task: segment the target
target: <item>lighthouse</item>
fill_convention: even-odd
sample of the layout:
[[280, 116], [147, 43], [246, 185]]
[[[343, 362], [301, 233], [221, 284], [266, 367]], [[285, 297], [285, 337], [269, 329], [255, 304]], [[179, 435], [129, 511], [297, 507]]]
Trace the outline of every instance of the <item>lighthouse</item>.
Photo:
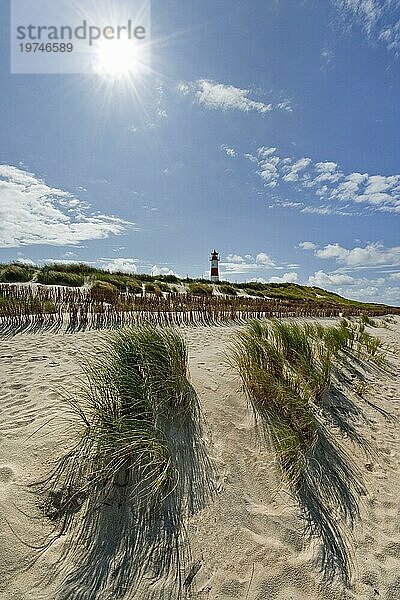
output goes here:
[[214, 249], [211, 253], [210, 261], [211, 263], [211, 269], [210, 278], [212, 282], [218, 282], [219, 280], [219, 269], [218, 264], [220, 260], [218, 252]]

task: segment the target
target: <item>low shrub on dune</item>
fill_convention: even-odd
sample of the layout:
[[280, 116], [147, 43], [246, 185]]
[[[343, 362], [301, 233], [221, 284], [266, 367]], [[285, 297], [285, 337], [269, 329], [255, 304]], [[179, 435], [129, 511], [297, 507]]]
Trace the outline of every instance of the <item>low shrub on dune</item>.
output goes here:
[[235, 296], [237, 295], [237, 291], [232, 285], [226, 284], [222, 284], [218, 286], [218, 289], [222, 294], [227, 295]]
[[206, 283], [190, 283], [188, 287], [188, 290], [190, 294], [201, 296], [208, 296], [212, 295], [212, 286]]
[[90, 298], [92, 301], [103, 302], [114, 304], [117, 302], [119, 294], [118, 288], [112, 284], [104, 281], [95, 281], [90, 290]]
[[160, 296], [161, 294], [161, 290], [160, 286], [156, 283], [152, 283], [148, 282], [149, 283], [145, 283], [145, 292], [147, 293], [151, 293]]
[[0, 282], [9, 283], [23, 283], [28, 282], [32, 280], [34, 275], [34, 270], [28, 267], [16, 265], [10, 265], [1, 270], [0, 271]]
[[126, 288], [129, 293], [134, 294], [141, 294], [142, 292], [142, 284], [138, 281], [130, 278], [126, 280]]
[[40, 271], [37, 275], [37, 282], [46, 285], [56, 285], [74, 287], [81, 287], [84, 283], [84, 279], [83, 275], [79, 275], [74, 273], [64, 272], [59, 272], [52, 269]]

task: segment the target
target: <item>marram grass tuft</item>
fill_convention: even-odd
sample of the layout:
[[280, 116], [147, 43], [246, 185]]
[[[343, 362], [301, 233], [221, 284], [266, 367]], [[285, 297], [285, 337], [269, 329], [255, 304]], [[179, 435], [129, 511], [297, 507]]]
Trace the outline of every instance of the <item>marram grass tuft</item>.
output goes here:
[[298, 502], [305, 518], [307, 535], [320, 540], [321, 546], [318, 562], [325, 579], [332, 580], [338, 575], [349, 586], [352, 573], [352, 551], [348, 532], [359, 515], [359, 500], [364, 491], [360, 476], [342, 439], [352, 440], [368, 452], [368, 444], [357, 430], [357, 424], [367, 420], [363, 413], [343, 389], [351, 379], [341, 378], [342, 372], [347, 370], [360, 374], [363, 366], [371, 361], [378, 366], [383, 364], [380, 341], [368, 334], [363, 323], [343, 320], [337, 325], [326, 327], [318, 323], [304, 323], [272, 321], [253, 321], [236, 334], [230, 350], [230, 358], [240, 375], [244, 389], [251, 403], [257, 423], [266, 439], [271, 442], [283, 474]]
[[189, 557], [184, 527], [187, 517], [204, 507], [215, 491], [212, 469], [203, 440], [200, 409], [195, 392], [188, 379], [186, 344], [180, 333], [172, 329], [144, 325], [111, 333], [105, 337], [95, 356], [85, 367], [87, 383], [82, 397], [69, 400], [74, 416], [70, 431], [76, 440], [74, 447], [59, 462], [49, 478], [42, 486], [47, 495], [46, 511], [57, 521], [57, 535], [66, 534], [65, 552], [72, 555], [77, 567], [73, 572], [65, 573], [60, 591], [60, 598], [90, 600], [102, 592], [114, 598], [135, 597], [157, 598], [162, 597], [180, 598], [184, 591], [183, 580]]

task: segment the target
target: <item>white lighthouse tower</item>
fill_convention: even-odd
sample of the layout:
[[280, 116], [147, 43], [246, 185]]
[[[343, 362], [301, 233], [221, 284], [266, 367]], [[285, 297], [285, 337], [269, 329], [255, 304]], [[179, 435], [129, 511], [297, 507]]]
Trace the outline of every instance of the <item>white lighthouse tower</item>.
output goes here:
[[219, 268], [218, 264], [220, 260], [218, 252], [214, 249], [211, 253], [210, 261], [211, 263], [211, 269], [210, 278], [212, 282], [219, 282]]

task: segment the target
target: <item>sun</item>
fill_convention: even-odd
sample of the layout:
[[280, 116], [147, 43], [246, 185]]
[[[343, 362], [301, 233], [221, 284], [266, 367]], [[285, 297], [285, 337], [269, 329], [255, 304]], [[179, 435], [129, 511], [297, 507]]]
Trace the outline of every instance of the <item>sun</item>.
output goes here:
[[113, 39], [99, 41], [93, 65], [94, 70], [97, 74], [110, 77], [116, 79], [139, 75], [143, 69], [145, 64], [144, 55], [141, 44], [136, 41], [125, 39]]

